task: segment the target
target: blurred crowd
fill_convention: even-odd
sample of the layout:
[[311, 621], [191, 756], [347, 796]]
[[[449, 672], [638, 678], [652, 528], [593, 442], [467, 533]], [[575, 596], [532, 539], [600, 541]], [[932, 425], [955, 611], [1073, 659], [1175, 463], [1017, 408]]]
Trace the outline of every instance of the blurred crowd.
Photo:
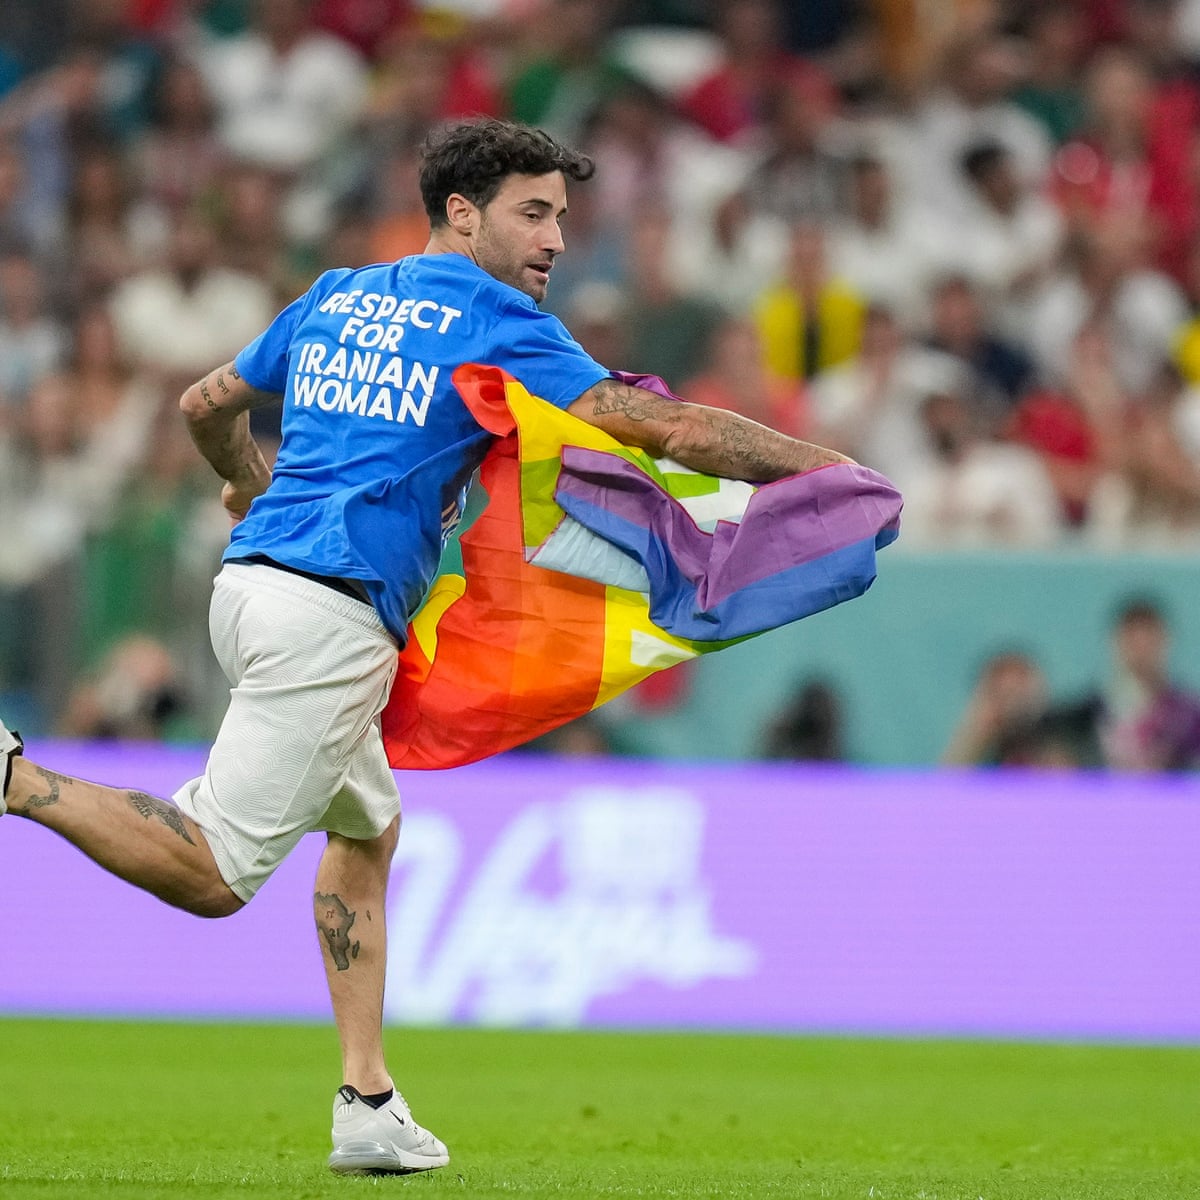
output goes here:
[[1104, 768], [1121, 771], [1175, 771], [1200, 769], [1200, 695], [1173, 680], [1170, 664], [1171, 632], [1167, 615], [1160, 603], [1147, 595], [1127, 600], [1113, 617], [1110, 636], [1110, 663], [1104, 677], [1083, 693], [1066, 699], [1053, 700], [1037, 656], [1020, 649], [1008, 649], [990, 656], [980, 670], [974, 690], [942, 757], [948, 765], [1012, 766], [1050, 768]]
[[[227, 532], [214, 477], [190, 448], [175, 406], [183, 386], [236, 352], [323, 269], [419, 253], [428, 231], [415, 182], [420, 141], [439, 122], [483, 112], [538, 124], [595, 155], [596, 179], [574, 190], [547, 303], [597, 358], [615, 368], [663, 375], [686, 398], [738, 410], [787, 432], [834, 446], [891, 477], [906, 495], [903, 545], [912, 548], [1089, 546], [1194, 551], [1200, 544], [1200, 0], [351, 0], [4, 0], [0, 19], [0, 694], [24, 696], [33, 721], [71, 734], [186, 731], [209, 722], [202, 680], [212, 672], [204, 635], [209, 582]], [[256, 429], [267, 444], [277, 435], [278, 414], [263, 414]]]

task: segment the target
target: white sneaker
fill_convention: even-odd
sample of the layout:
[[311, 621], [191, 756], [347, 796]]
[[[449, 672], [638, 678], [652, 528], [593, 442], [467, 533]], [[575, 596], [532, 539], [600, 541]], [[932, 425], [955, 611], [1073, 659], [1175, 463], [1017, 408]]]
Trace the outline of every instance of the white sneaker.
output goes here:
[[445, 1166], [449, 1161], [448, 1150], [442, 1142], [415, 1122], [402, 1095], [397, 1091], [379, 1108], [372, 1108], [353, 1087], [342, 1086], [334, 1100], [332, 1134], [334, 1149], [329, 1159], [329, 1169], [340, 1174], [405, 1174]]
[[10, 731], [0, 722], [0, 753], [2, 782], [0, 782], [0, 816], [7, 811], [5, 797], [11, 777], [12, 769], [12, 759], [23, 752], [23, 742], [19, 734], [14, 731]]

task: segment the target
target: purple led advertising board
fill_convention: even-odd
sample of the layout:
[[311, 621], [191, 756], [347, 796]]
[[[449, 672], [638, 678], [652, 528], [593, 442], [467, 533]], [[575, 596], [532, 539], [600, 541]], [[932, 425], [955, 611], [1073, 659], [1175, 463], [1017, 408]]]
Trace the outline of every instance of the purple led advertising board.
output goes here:
[[[581, 1025], [1179, 1040], [1200, 1040], [1200, 792], [1194, 779], [660, 764], [509, 757], [452, 772], [403, 774], [406, 817], [392, 877], [387, 1011], [390, 1021], [567, 1027]], [[247, 909], [226, 921], [205, 921], [175, 912], [106, 875], [54, 836], [14, 817], [0, 820], [0, 867], [9, 904], [0, 978], [0, 1012], [323, 1019], [329, 1010], [311, 915], [311, 884], [322, 838], [308, 837]], [[195, 751], [58, 744], [31, 747], [30, 755], [51, 768], [166, 795], [203, 764]]]

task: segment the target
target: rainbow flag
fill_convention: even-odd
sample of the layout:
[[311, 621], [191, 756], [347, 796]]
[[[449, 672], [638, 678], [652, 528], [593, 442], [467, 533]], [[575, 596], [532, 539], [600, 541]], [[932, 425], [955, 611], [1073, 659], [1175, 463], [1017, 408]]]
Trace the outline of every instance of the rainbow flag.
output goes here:
[[[412, 622], [382, 726], [390, 761], [398, 769], [433, 769], [462, 765], [517, 746], [593, 709], [657, 671], [862, 595], [875, 579], [875, 553], [898, 536], [901, 496], [885, 478], [861, 466], [833, 465], [758, 487], [695, 472], [627, 446], [533, 395], [500, 369], [469, 364], [455, 372], [454, 383], [480, 424], [498, 437], [480, 468], [477, 488], [483, 500], [449, 545], [426, 601]], [[672, 396], [659, 379], [623, 375], [625, 381]]]

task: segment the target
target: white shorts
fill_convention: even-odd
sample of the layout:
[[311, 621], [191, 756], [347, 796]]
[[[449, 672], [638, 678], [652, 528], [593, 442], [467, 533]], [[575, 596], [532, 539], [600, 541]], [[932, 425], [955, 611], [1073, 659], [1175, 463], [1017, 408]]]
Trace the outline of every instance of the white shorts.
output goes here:
[[378, 722], [397, 668], [397, 645], [371, 606], [308, 579], [266, 565], [225, 564], [215, 582], [210, 611], [210, 631], [216, 656], [232, 686], [231, 701], [202, 776], [181, 787], [173, 799], [205, 832], [223, 879], [241, 899], [248, 901], [306, 832], [325, 829], [357, 840], [381, 835], [400, 812], [400, 797], [384, 749]]

